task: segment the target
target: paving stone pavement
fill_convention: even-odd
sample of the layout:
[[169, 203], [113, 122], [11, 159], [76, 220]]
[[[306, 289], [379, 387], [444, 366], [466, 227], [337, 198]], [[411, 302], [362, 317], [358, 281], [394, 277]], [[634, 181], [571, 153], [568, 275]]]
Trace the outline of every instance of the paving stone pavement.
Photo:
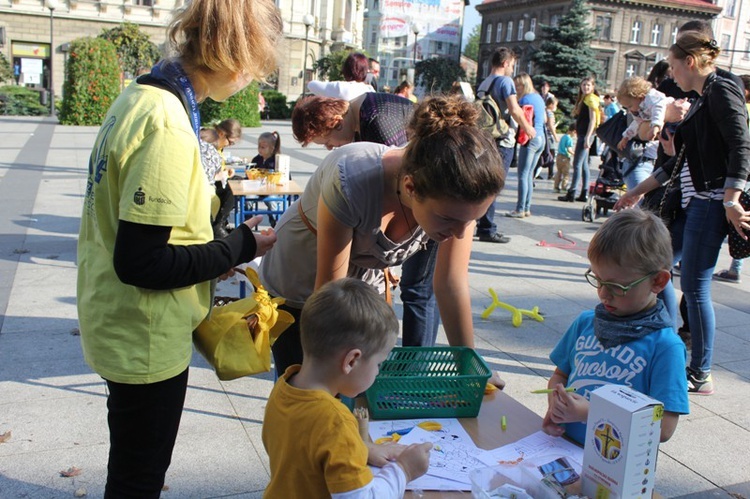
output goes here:
[[[0, 117], [0, 317], [0, 435], [11, 431], [8, 441], [0, 444], [0, 498], [66, 498], [83, 488], [90, 498], [103, 496], [108, 446], [105, 383], [83, 362], [78, 335], [75, 303], [76, 243], [89, 154], [97, 128], [60, 126], [46, 118]], [[553, 370], [547, 355], [575, 316], [598, 302], [594, 291], [582, 278], [587, 266], [585, 247], [601, 221], [581, 222], [581, 203], [559, 203], [548, 180], [537, 180], [531, 217], [519, 220], [502, 217], [515, 203], [516, 173], [512, 170], [505, 190], [498, 199], [497, 223], [513, 240], [508, 244], [475, 242], [469, 272], [478, 348], [492, 367], [501, 371], [507, 382], [507, 392], [542, 416], [546, 408], [545, 398], [528, 394], [531, 389], [544, 387]], [[713, 291], [717, 314], [715, 366], [716, 394], [709, 397], [691, 397], [691, 415], [682, 418], [673, 438], [660, 447], [656, 489], [667, 498], [750, 497], [750, 288], [750, 276], [746, 271], [741, 284], [713, 283]], [[203, 360], [194, 355], [183, 419], [166, 483], [165, 498], [260, 498], [270, 475], [260, 436], [265, 401], [272, 387], [272, 375], [256, 376], [220, 383]], [[284, 152], [291, 155], [293, 179], [304, 184], [327, 151], [317, 146], [302, 148], [293, 140], [289, 121], [266, 121], [261, 128], [245, 129], [242, 141], [231, 150], [234, 155], [254, 157], [260, 132], [278, 130]], [[490, 304], [489, 287], [493, 287], [503, 300], [523, 308], [538, 306], [545, 319], [543, 323], [525, 319], [519, 328], [512, 327], [509, 314], [498, 309], [485, 321], [479, 315]], [[220, 294], [236, 294], [236, 282], [221, 283]], [[59, 472], [75, 466], [82, 471], [77, 477], [63, 478]], [[728, 268], [729, 255], [723, 250], [718, 268]], [[576, 243], [558, 239], [558, 232]], [[442, 330], [438, 342], [447, 342]]]

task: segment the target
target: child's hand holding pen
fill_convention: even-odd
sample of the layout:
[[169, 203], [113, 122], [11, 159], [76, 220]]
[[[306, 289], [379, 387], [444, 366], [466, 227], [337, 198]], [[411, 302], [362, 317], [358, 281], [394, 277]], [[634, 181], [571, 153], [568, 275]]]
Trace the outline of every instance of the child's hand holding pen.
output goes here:
[[561, 382], [555, 385], [554, 390], [549, 395], [549, 408], [548, 413], [552, 422], [558, 424], [573, 422], [585, 422], [588, 416], [588, 401], [582, 396], [574, 392], [569, 392]]

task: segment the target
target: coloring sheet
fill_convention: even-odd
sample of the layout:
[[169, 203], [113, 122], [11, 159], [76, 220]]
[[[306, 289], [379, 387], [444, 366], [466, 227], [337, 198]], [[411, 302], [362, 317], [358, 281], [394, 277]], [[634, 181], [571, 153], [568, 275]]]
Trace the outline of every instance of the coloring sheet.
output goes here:
[[[394, 431], [405, 433], [397, 443], [405, 445], [428, 442], [433, 443], [433, 448], [430, 454], [430, 465], [426, 475], [408, 484], [407, 488], [411, 490], [417, 489], [430, 490], [471, 490], [469, 472], [476, 468], [486, 465], [475, 457], [480, 451], [475, 445], [471, 438], [457, 419], [447, 419], [376, 421], [370, 422], [370, 433], [373, 441], [385, 436]], [[427, 420], [441, 423], [441, 430], [427, 431], [416, 425]]]
[[550, 461], [562, 457], [567, 458], [571, 465], [580, 473], [583, 456], [583, 449], [563, 438], [550, 436], [541, 431], [535, 433], [513, 443], [488, 451], [481, 451], [476, 456], [488, 466], [495, 466], [499, 464], [507, 465], [528, 464], [534, 464], [538, 461], [549, 458]]

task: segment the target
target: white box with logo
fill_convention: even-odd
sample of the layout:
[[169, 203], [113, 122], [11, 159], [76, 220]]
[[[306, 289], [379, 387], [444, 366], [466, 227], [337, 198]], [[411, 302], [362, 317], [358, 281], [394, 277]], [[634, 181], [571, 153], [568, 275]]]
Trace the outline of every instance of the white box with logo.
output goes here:
[[275, 167], [277, 172], [281, 173], [281, 178], [279, 182], [281, 184], [287, 184], [290, 179], [290, 156], [285, 154], [277, 154], [275, 160]]
[[653, 491], [663, 412], [662, 403], [628, 387], [620, 385], [605, 385], [591, 392], [582, 470], [582, 493], [591, 498], [600, 499], [650, 498]]

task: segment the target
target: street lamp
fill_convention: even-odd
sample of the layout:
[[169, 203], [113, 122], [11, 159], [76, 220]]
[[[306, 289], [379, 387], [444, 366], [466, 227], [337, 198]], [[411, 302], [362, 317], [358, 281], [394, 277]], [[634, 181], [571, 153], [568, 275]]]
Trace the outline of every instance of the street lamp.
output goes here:
[[307, 64], [308, 42], [309, 29], [313, 24], [315, 20], [314, 16], [311, 14], [305, 14], [303, 17], [303, 22], [305, 26], [305, 45], [303, 57], [304, 57], [303, 66], [303, 79], [302, 77], [303, 87], [302, 94], [304, 95], [306, 91]]
[[528, 30], [524, 35], [524, 40], [528, 44], [524, 51], [524, 53], [527, 64], [526, 72], [531, 74], [531, 62], [529, 56], [531, 45], [535, 40], [536, 37], [534, 31]]
[[413, 65], [416, 66], [417, 50], [418, 35], [420, 32], [420, 28], [418, 24], [417, 23], [413, 23], [411, 27], [412, 30], [415, 36], [414, 43], [413, 61]]
[[50, 12], [50, 51], [49, 74], [49, 84], [50, 106], [50, 116], [54, 117], [56, 113], [55, 106], [53, 70], [54, 48], [54, 12], [58, 5], [58, 0], [46, 0], [46, 6]]

